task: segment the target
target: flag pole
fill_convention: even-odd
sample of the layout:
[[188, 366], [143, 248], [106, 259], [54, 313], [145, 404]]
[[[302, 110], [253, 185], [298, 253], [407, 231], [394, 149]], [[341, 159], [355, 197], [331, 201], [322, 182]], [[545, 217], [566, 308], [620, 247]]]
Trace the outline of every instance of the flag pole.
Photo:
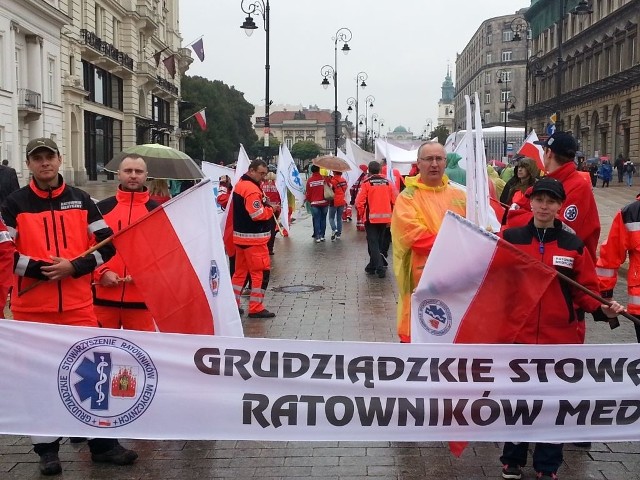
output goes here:
[[[76, 259], [83, 257], [92, 253], [113, 240], [113, 234], [87, 250], [75, 258]], [[39, 280], [34, 283], [23, 289], [18, 292], [18, 297], [19, 297], [35, 288], [39, 285], [45, 283], [45, 280]]]
[[182, 120], [180, 123], [182, 123], [188, 120], [193, 117], [197, 114], [201, 112], [206, 110], [206, 107], [204, 107], [188, 117]]
[[167, 46], [161, 50], [156, 52], [151, 56], [145, 59], [145, 61], [148, 60], [152, 59], [150, 58], [155, 58], [155, 56], [169, 49], [170, 47]]
[[[576, 288], [580, 290], [584, 293], [597, 300], [604, 305], [611, 306], [611, 301], [600, 296], [596, 294], [576, 281], [565, 275], [560, 272], [557, 272], [558, 277]], [[640, 325], [640, 319], [630, 314], [625, 310], [619, 314], [632, 321], [635, 325]], [[610, 319], [610, 323], [611, 329], [616, 327], [619, 325], [612, 324], [611, 321], [615, 319]]]
[[285, 237], [281, 226], [278, 220], [275, 215], [275, 212], [272, 212], [272, 215], [278, 230], [280, 234], [284, 237]]
[[203, 35], [201, 35], [193, 41], [185, 45], [183, 48], [187, 48], [189, 47], [205, 36]]

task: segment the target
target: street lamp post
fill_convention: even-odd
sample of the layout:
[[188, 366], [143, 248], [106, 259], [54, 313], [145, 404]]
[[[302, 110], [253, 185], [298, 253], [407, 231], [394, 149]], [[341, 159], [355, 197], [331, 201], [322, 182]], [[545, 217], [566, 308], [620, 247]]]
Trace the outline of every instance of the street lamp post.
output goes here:
[[350, 50], [348, 43], [352, 37], [352, 33], [347, 27], [341, 27], [332, 38], [334, 45], [334, 66], [326, 65], [321, 68], [321, 73], [324, 78], [321, 84], [326, 89], [329, 84], [328, 76], [332, 76], [334, 85], [334, 110], [333, 114], [334, 120], [334, 155], [337, 155], [338, 144], [340, 136], [339, 125], [338, 102], [338, 83], [337, 60], [338, 43], [342, 43], [341, 51], [346, 55]]
[[365, 142], [364, 149], [366, 150], [368, 142], [368, 109], [374, 107], [375, 97], [372, 95], [368, 95], [365, 99], [365, 114], [364, 118], [365, 128]]
[[[356, 119], [360, 118], [359, 117], [359, 92], [358, 87], [364, 88], [367, 87], [366, 80], [368, 79], [368, 75], [364, 72], [359, 72], [356, 77], [356, 97], [350, 97], [347, 99], [348, 109], [347, 109], [350, 114], [353, 110], [354, 105], [355, 107], [355, 111]], [[359, 134], [358, 127], [360, 122], [356, 121], [356, 145], [358, 142], [359, 138]]]
[[429, 136], [432, 130], [432, 128], [433, 122], [431, 118], [427, 118], [426, 120], [426, 124], [424, 128], [424, 140], [429, 140]]
[[372, 148], [375, 152], [375, 140], [376, 136], [375, 134], [376, 126], [378, 122], [378, 116], [376, 113], [372, 113], [371, 118], [371, 134], [372, 140], [371, 145], [372, 143]]
[[[509, 90], [508, 85], [510, 81], [510, 72], [503, 70], [499, 70], [497, 73], [498, 80], [497, 81], [498, 84], [504, 84], [504, 91], [501, 90], [501, 94], [504, 98], [504, 116], [503, 120], [504, 124], [503, 151], [503, 157], [507, 157], [507, 150], [508, 146], [507, 139], [507, 128], [509, 109], [515, 109], [515, 104], [516, 100], [515, 97], [511, 96]], [[511, 107], [509, 107], [509, 103], [511, 103]]]
[[270, 77], [269, 46], [270, 20], [270, 9], [269, 0], [251, 0], [247, 2], [241, 0], [241, 9], [247, 16], [241, 27], [249, 37], [257, 27], [251, 15], [260, 15], [263, 19], [263, 25], [266, 36], [265, 75], [265, 102], [264, 125], [263, 133], [264, 135], [265, 159], [268, 163], [269, 155], [268, 151], [270, 132], [270, 122], [269, 118], [270, 112], [269, 81]]

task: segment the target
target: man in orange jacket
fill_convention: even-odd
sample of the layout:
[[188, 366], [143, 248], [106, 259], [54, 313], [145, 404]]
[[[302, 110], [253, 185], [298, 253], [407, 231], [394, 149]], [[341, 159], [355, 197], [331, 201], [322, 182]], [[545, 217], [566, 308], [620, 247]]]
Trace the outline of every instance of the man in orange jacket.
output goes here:
[[381, 247], [386, 229], [391, 221], [395, 196], [393, 188], [387, 178], [380, 175], [381, 165], [376, 161], [371, 161], [368, 166], [370, 176], [363, 181], [355, 203], [359, 215], [364, 221], [370, 260], [364, 271], [370, 274], [376, 274], [380, 278], [387, 276], [381, 253]]
[[249, 318], [273, 318], [275, 314], [266, 310], [263, 304], [264, 296], [269, 281], [270, 271], [270, 259], [267, 244], [269, 240], [273, 223], [274, 212], [260, 186], [268, 172], [267, 164], [261, 160], [253, 160], [250, 165], [247, 173], [243, 175], [233, 190], [232, 199], [233, 227], [233, 242], [236, 248], [236, 267], [232, 280], [233, 288], [238, 305], [247, 274], [251, 277], [251, 289], [249, 301]]
[[[15, 320], [74, 326], [97, 327], [98, 323], [93, 308], [90, 273], [114, 255], [115, 249], [111, 243], [106, 243], [92, 253], [86, 253], [92, 243], [106, 240], [112, 233], [90, 196], [84, 191], [66, 184], [59, 172], [62, 160], [57, 144], [49, 138], [37, 138], [28, 143], [26, 149], [26, 164], [32, 175], [29, 185], [11, 193], [2, 206], [2, 212], [8, 230], [15, 241], [17, 253], [14, 266], [15, 277], [12, 294], [12, 311]], [[88, 441], [92, 461], [122, 465], [132, 464], [138, 457], [137, 453], [122, 446], [116, 439], [95, 438]], [[33, 436], [34, 452], [40, 456], [39, 468], [42, 475], [58, 475], [62, 470], [58, 454], [60, 441], [59, 437]]]
[[329, 209], [329, 221], [332, 231], [331, 240], [333, 241], [341, 238], [343, 223], [343, 214], [346, 204], [346, 193], [348, 186], [347, 182], [340, 171], [334, 171], [330, 181], [331, 187], [334, 193], [334, 199], [330, 202]]
[[[133, 279], [128, 273], [127, 268], [117, 251], [115, 256], [94, 271], [94, 310], [99, 323], [103, 328], [125, 329], [145, 331], [156, 331], [155, 323]], [[118, 169], [118, 179], [120, 183], [117, 189], [116, 195], [100, 201], [97, 205], [109, 227], [116, 233], [142, 217], [159, 205], [150, 198], [150, 193], [145, 184], [147, 177], [147, 168], [145, 160], [137, 155], [128, 155], [122, 160]]]

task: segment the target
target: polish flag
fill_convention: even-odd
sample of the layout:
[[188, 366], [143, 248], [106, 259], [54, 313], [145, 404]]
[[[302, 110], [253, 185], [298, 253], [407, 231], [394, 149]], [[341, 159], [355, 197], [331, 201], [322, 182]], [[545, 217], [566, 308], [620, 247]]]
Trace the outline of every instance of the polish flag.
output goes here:
[[[497, 236], [482, 229], [464, 218], [448, 211], [441, 226], [417, 287], [412, 296], [411, 314], [412, 318], [411, 333], [411, 343], [426, 343], [507, 344], [512, 343], [526, 319], [550, 284], [556, 276], [555, 270], [533, 258]], [[459, 457], [467, 446], [466, 441], [451, 441], [448, 446], [453, 455]], [[514, 285], [536, 285], [535, 289], [520, 288], [517, 295], [512, 294]]]
[[197, 112], [194, 116], [198, 123], [202, 131], [205, 131], [207, 128], [205, 110], [204, 107], [201, 111]]
[[227, 265], [211, 181], [206, 179], [167, 202], [114, 236], [113, 243], [131, 273], [132, 278], [140, 291], [160, 331], [169, 333], [208, 334], [242, 337], [243, 331]]
[[543, 147], [533, 142], [540, 141], [534, 129], [531, 132], [517, 153], [533, 159], [535, 160], [537, 166], [541, 172], [545, 172], [545, 168], [543, 160], [544, 152]]
[[[467, 220], [451, 212], [447, 212], [417, 287], [412, 297], [412, 343], [478, 343], [483, 344], [512, 343], [526, 319], [556, 275], [556, 271], [493, 234], [485, 231]], [[535, 285], [536, 289], [520, 288], [517, 295], [510, 294], [514, 285]]]

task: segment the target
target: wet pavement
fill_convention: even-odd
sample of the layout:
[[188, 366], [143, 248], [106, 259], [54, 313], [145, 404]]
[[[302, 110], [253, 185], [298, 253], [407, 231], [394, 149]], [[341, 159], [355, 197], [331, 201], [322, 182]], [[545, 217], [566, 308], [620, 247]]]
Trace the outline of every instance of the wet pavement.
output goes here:
[[[61, 450], [63, 479], [254, 479], [369, 479], [472, 479], [500, 478], [501, 445], [497, 443], [471, 443], [460, 459], [453, 458], [444, 442], [405, 443], [389, 442], [268, 442], [244, 441], [159, 441], [123, 440], [123, 444], [138, 451], [140, 456], [135, 465], [128, 467], [93, 465], [86, 444], [70, 444], [66, 438]], [[345, 224], [342, 240], [313, 244], [311, 220], [304, 212], [297, 212], [297, 221], [292, 225], [290, 238], [277, 237], [270, 284], [265, 301], [266, 307], [277, 314], [276, 318], [264, 320], [243, 318], [246, 336], [256, 337], [383, 342], [395, 342], [395, 312], [397, 292], [392, 274], [383, 279], [366, 275], [364, 267], [368, 259], [364, 232], [356, 232], [354, 223]], [[594, 443], [589, 450], [569, 445], [565, 446], [565, 463], [559, 472], [561, 480], [640, 480], [640, 443]], [[27, 479], [42, 478], [38, 472], [38, 459], [27, 437], [0, 436], [0, 479]], [[637, 189], [613, 184], [611, 188], [595, 190], [605, 237], [615, 211], [636, 197]], [[622, 318], [623, 326], [613, 331], [603, 324], [588, 324], [588, 343], [626, 343], [635, 341], [633, 326]], [[113, 193], [115, 183], [95, 183], [84, 188], [100, 200]], [[626, 303], [626, 283], [620, 281], [615, 293], [616, 299]], [[300, 287], [292, 294], [281, 287], [311, 286], [313, 291]], [[536, 476], [531, 468], [526, 468], [523, 478], [532, 480]]]

